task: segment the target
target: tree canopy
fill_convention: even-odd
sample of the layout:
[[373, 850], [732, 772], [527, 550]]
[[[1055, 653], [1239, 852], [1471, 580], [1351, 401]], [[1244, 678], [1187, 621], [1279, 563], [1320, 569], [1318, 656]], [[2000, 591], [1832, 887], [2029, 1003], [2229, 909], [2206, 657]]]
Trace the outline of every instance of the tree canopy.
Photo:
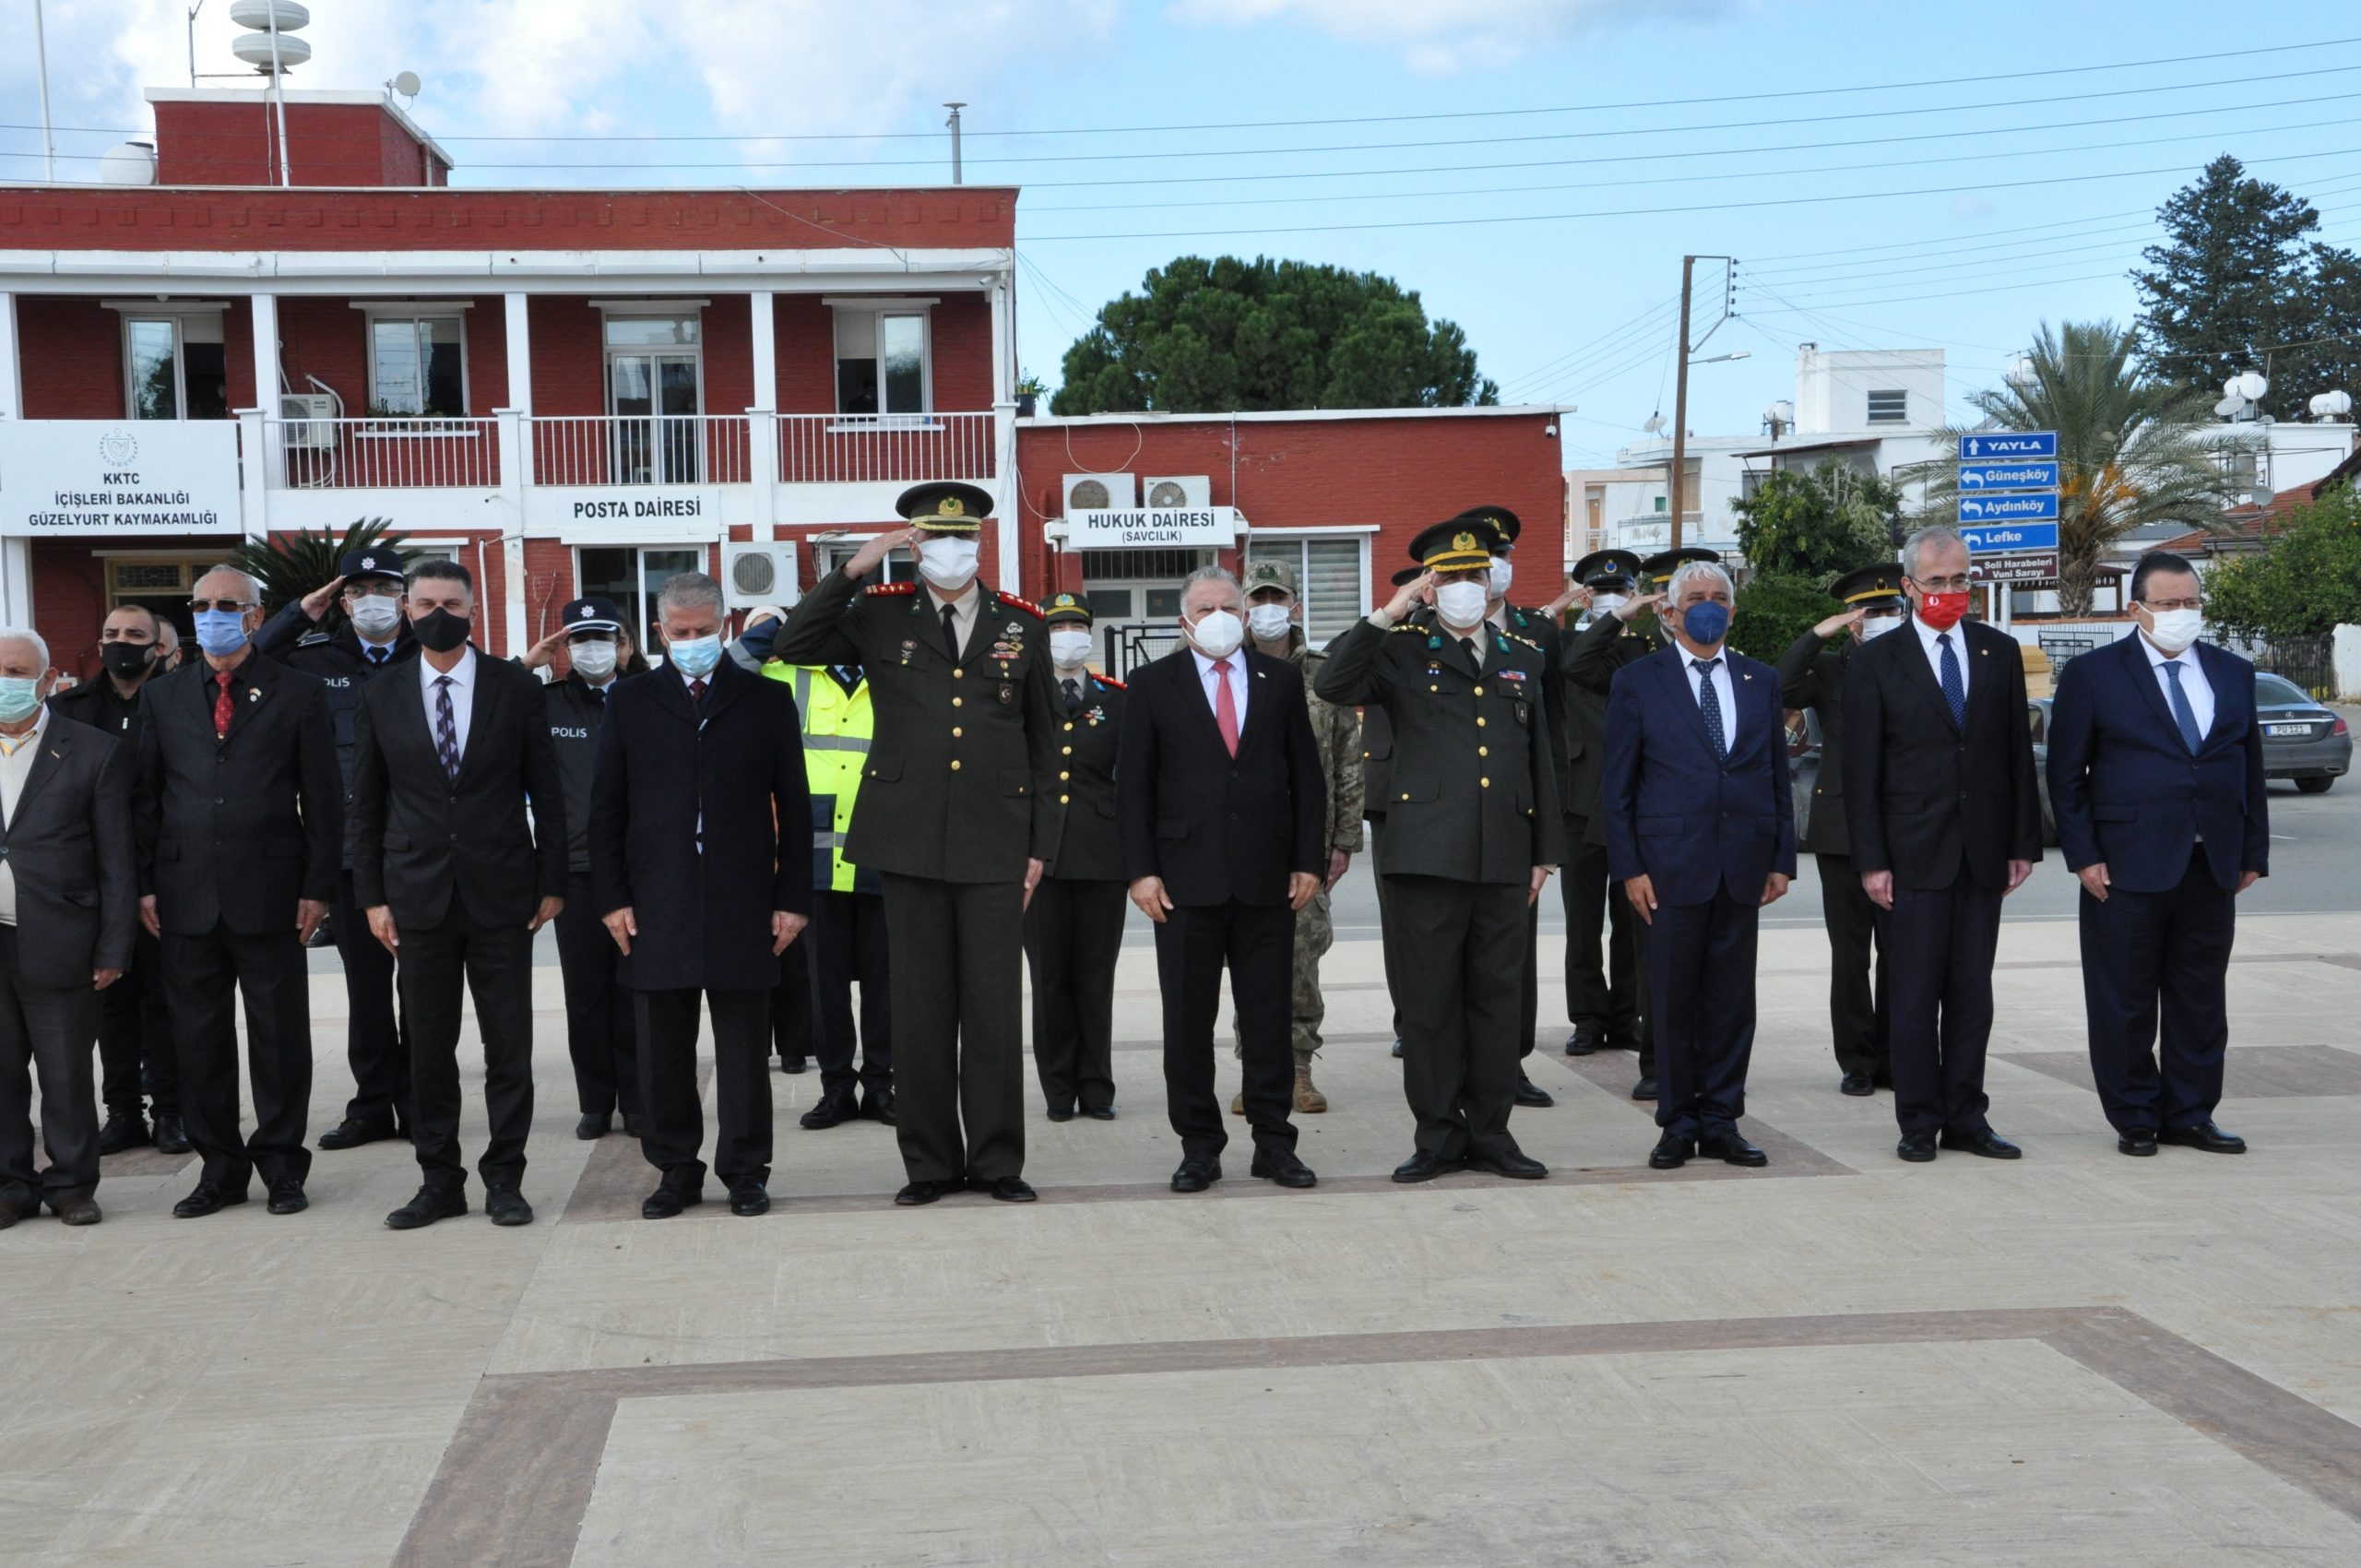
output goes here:
[[2259, 554], [2224, 560], [2209, 574], [2206, 584], [2207, 615], [2213, 624], [2242, 636], [2279, 638], [2322, 635], [2342, 624], [2361, 624], [2361, 495], [2350, 485], [2339, 484], [2312, 504], [2295, 510]]
[[1832, 458], [1809, 470], [1780, 469], [1764, 476], [1751, 495], [1733, 500], [1738, 546], [1756, 573], [1795, 576], [1823, 585], [1839, 574], [1892, 557], [1899, 540], [1903, 495], [1899, 485]]
[[1059, 414], [1131, 411], [1222, 412], [1323, 408], [1452, 407], [1498, 404], [1498, 386], [1480, 375], [1462, 329], [1447, 320], [1429, 321], [1418, 294], [1380, 275], [1290, 261], [1184, 256], [1146, 274], [1140, 292], [1128, 291], [1101, 309], [1096, 325], [1067, 350], [1052, 411]]

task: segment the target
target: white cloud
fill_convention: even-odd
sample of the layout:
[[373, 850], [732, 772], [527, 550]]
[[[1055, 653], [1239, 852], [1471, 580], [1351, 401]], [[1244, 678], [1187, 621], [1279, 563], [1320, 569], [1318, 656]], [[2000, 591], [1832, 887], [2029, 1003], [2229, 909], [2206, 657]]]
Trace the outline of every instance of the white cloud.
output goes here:
[[1248, 24], [1297, 19], [1349, 42], [1393, 50], [1416, 70], [1438, 75], [1502, 65], [1530, 53], [1556, 46], [1582, 30], [1730, 9], [1720, 0], [1173, 0], [1172, 14], [1182, 19], [1206, 23]]

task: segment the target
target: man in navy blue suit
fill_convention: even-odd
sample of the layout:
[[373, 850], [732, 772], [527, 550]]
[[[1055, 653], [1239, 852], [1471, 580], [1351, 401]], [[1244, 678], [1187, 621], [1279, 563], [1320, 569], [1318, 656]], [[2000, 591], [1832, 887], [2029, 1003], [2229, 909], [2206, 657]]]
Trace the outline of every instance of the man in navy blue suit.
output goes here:
[[1735, 591], [1727, 572], [1716, 563], [1691, 560], [1675, 570], [1660, 611], [1672, 643], [1616, 673], [1608, 707], [1605, 798], [1609, 870], [1649, 930], [1646, 947], [1661, 1137], [1648, 1161], [1656, 1170], [1679, 1168], [1693, 1153], [1740, 1166], [1764, 1166], [1768, 1158], [1737, 1131], [1756, 1019], [1756, 950], [1761, 908], [1783, 897], [1796, 870], [1796, 846], [1779, 680], [1774, 669], [1725, 648]]
[[2080, 929], [2090, 1056], [2102, 1104], [2125, 1155], [2153, 1156], [2160, 1140], [2219, 1153], [2243, 1153], [2245, 1142], [2215, 1125], [2228, 1037], [2225, 980], [2235, 932], [2235, 898], [2268, 871], [2269, 829], [2261, 738], [2249, 662], [2196, 640], [2204, 622], [2199, 576], [2185, 558], [2159, 551], [2142, 557], [2130, 585], [2138, 633], [2070, 662], [2060, 676], [2051, 720], [2047, 769], [2064, 856], [2082, 882]]

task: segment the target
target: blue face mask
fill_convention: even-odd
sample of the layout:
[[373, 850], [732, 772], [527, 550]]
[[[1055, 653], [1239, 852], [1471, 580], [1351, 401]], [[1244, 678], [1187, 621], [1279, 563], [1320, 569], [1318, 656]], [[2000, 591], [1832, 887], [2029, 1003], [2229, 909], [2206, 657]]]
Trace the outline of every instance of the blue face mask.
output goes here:
[[1724, 604], [1709, 600], [1691, 605], [1683, 612], [1682, 629], [1693, 643], [1704, 647], [1712, 647], [1720, 643], [1727, 632], [1730, 620], [1730, 609]]
[[41, 705], [38, 678], [0, 677], [0, 723], [15, 724], [32, 717]]
[[225, 658], [235, 653], [246, 645], [248, 638], [243, 612], [206, 609], [195, 614], [195, 627], [196, 639], [203, 652], [216, 658]]
[[683, 639], [667, 643], [667, 659], [686, 676], [692, 679], [701, 679], [710, 674], [718, 662], [723, 648], [720, 637], [716, 635], [694, 639]]

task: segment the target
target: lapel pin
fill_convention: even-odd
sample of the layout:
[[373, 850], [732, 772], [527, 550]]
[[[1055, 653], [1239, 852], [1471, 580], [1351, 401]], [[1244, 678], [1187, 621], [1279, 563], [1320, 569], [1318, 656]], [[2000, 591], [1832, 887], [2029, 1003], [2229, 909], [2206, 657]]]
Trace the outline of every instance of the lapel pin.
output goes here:
[[249, 703], [258, 702], [261, 694], [258, 689], [249, 688]]

